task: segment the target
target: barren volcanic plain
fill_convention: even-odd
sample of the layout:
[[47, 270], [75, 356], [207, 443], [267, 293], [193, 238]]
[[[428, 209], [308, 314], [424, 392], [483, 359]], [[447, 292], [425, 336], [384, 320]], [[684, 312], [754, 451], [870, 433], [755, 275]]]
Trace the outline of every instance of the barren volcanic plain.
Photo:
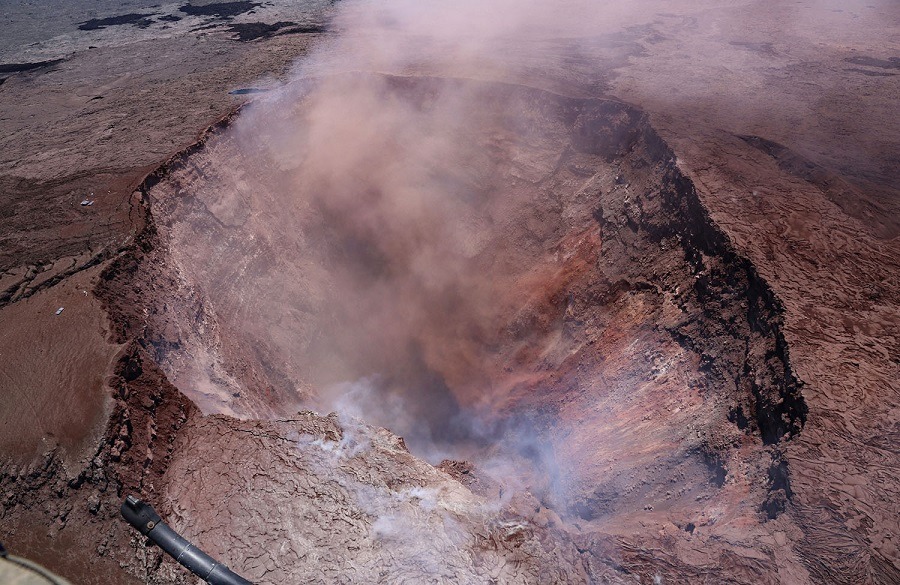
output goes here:
[[892, 0], [572, 2], [247, 1], [158, 4], [131, 1], [91, 3], [10, 2], [0, 17], [0, 467], [0, 543], [77, 583], [192, 583], [192, 576], [120, 520], [119, 505], [129, 493], [151, 502], [174, 529], [254, 583], [900, 583], [900, 7]]

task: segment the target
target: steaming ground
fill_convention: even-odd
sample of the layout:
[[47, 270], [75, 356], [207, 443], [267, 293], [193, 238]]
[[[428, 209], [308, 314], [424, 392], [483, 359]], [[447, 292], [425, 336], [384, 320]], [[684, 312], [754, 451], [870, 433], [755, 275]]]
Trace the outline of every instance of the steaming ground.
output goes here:
[[[39, 467], [4, 471], [4, 523], [37, 551], [46, 519], [59, 558], [75, 523], [89, 526], [99, 550], [148, 582], [184, 579], [135, 542], [134, 556], [116, 547], [115, 498], [129, 490], [161, 503], [178, 528], [259, 582], [420, 580], [534, 582], [895, 582], [896, 479], [887, 472], [894, 435], [896, 287], [896, 122], [890, 114], [896, 87], [890, 3], [773, 7], [770, 3], [612, 6], [504, 2], [444, 4], [401, 2], [339, 4], [330, 36], [296, 66], [292, 80], [209, 132], [197, 145], [168, 161], [138, 187], [106, 168], [120, 201], [97, 205], [119, 219], [87, 237], [87, 256], [46, 264], [41, 256], [56, 232], [46, 229], [18, 254], [32, 265], [3, 273], [14, 285], [3, 299], [24, 311], [53, 305], [56, 278], [101, 263], [96, 291], [110, 317], [109, 337], [122, 347], [108, 378], [113, 398], [100, 446], [80, 462], [51, 455]], [[56, 174], [93, 156], [89, 146], [63, 148], [49, 167], [50, 133], [36, 140], [40, 153], [17, 157], [31, 141], [8, 138], [5, 151], [20, 175]], [[79, 70], [69, 63], [7, 78], [0, 90], [30, 96]], [[209, 42], [225, 55], [230, 19], [211, 16], [212, 32], [176, 29], [179, 47]], [[170, 33], [163, 16], [183, 11], [163, 6], [147, 28], [129, 25], [136, 46]], [[118, 48], [129, 35], [100, 30], [38, 47], [44, 53], [97, 37]], [[261, 43], [283, 52], [293, 45], [268, 20]], [[60, 192], [95, 179], [77, 174], [47, 188]], [[649, 115], [617, 100], [597, 99], [609, 93], [647, 108]], [[91, 99], [86, 125], [105, 115]], [[11, 116], [24, 119], [29, 107], [16, 104]], [[227, 513], [206, 504], [226, 501]]]
[[[709, 222], [669, 151], [639, 112], [615, 101], [575, 99], [519, 85], [430, 77], [402, 77], [355, 73], [305, 81], [276, 99], [252, 105], [230, 126], [206, 136], [202, 149], [177, 163], [148, 192], [159, 241], [147, 263], [164, 276], [137, 277], [153, 293], [140, 299], [149, 309], [147, 340], [167, 377], [204, 412], [283, 420], [300, 408], [337, 412], [342, 429], [362, 421], [399, 433], [412, 453], [438, 464], [461, 479], [487, 487], [479, 494], [494, 514], [511, 506], [542, 514], [543, 527], [553, 524], [560, 547], [569, 542], [568, 528], [633, 533], [645, 518], [666, 515], [699, 539], [744, 536], [761, 511], [774, 519], [785, 511], [787, 484], [770, 481], [769, 470], [781, 466], [777, 444], [800, 432], [806, 411], [780, 344], [777, 309], [766, 287]], [[610, 558], [605, 544], [590, 553], [606, 572]], [[736, 427], [734, 413], [752, 418]], [[741, 469], [726, 484], [727, 469]]]

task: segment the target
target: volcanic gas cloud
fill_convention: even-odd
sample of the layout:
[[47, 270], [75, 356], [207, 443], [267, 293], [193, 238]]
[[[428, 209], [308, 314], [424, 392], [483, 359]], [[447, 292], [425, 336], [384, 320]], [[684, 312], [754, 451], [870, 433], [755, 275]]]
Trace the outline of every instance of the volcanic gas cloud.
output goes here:
[[675, 514], [685, 526], [719, 522], [725, 527], [779, 515], [790, 492], [777, 446], [802, 428], [806, 410], [788, 363], [775, 297], [709, 218], [669, 150], [639, 110], [596, 94], [583, 63], [591, 28], [621, 15], [583, 3], [425, 2], [390, 1], [341, 5], [329, 40], [297, 67], [295, 79], [275, 95], [254, 101], [149, 192], [161, 242], [156, 252], [173, 296], [152, 302], [150, 335], [156, 360], [178, 387], [206, 411], [250, 418], [281, 418], [305, 408], [363, 420], [403, 435], [413, 453], [433, 461], [467, 460], [500, 488], [498, 499], [526, 489], [563, 521], [625, 531], [656, 514]]

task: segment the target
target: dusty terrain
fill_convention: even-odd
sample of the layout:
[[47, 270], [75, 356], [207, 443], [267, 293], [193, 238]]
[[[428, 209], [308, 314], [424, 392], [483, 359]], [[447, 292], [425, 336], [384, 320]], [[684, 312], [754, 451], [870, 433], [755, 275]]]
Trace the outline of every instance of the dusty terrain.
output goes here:
[[[457, 48], [454, 38], [390, 34], [348, 11], [326, 35], [315, 19], [247, 6], [190, 11], [164, 6], [147, 26], [132, 17], [89, 25], [81, 32], [111, 43], [72, 35], [65, 55], [32, 48], [29, 60], [51, 63], [12, 71], [2, 84], [0, 367], [4, 398], [1, 541], [77, 582], [188, 582], [183, 571], [130, 533], [116, 518], [119, 500], [133, 492], [155, 503], [174, 526], [255, 582], [565, 582], [900, 583], [898, 440], [899, 215], [897, 9], [888, 2], [856, 7], [709, 2], [680, 5], [650, 3], [571, 22], [560, 16], [526, 42], [506, 35]], [[162, 31], [175, 13], [213, 26]], [[326, 47], [297, 76], [284, 73], [312, 47]], [[272, 87], [273, 93], [229, 95], [235, 89]], [[127, 43], [103, 30], [129, 26]]]

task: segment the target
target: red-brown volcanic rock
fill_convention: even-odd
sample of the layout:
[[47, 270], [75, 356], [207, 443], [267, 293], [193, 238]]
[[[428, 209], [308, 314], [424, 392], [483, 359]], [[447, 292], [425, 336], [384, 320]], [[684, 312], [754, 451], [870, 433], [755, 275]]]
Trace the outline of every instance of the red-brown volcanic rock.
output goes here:
[[[561, 27], [555, 19], [526, 44], [495, 39], [475, 62], [442, 62], [454, 40], [389, 34], [390, 48], [418, 47], [400, 66], [372, 50], [346, 69], [397, 73], [332, 77], [286, 90], [213, 128], [195, 144], [156, 168], [162, 159], [232, 107], [226, 91], [290, 60], [307, 45], [284, 36], [236, 49], [221, 35], [138, 42], [127, 50], [107, 48], [7, 78], [0, 88], [3, 110], [0, 258], [0, 380], [12, 406], [3, 412], [0, 540], [80, 583], [188, 583], [187, 575], [118, 521], [117, 504], [127, 492], [147, 498], [181, 531], [257, 582], [389, 582], [439, 576], [449, 582], [900, 583], [897, 452], [900, 259], [898, 247], [896, 5], [879, 0], [864, 5], [646, 2]], [[79, 208], [75, 195], [97, 191], [96, 206]], [[320, 417], [307, 407], [344, 413]]]
[[[523, 87], [447, 80], [355, 76], [331, 82], [364, 93], [376, 88], [444, 120], [437, 94], [475, 94], [484, 117], [459, 123], [465, 154], [482, 163], [448, 181], [447, 198], [464, 184], [474, 193], [452, 203], [442, 233], [465, 234], [465, 254], [442, 256], [456, 277], [451, 288], [429, 286], [408, 273], [414, 256], [404, 242], [383, 236], [404, 230], [404, 218], [387, 218], [382, 231], [360, 231], [354, 215], [333, 216], [317, 196], [303, 203], [307, 177], [302, 159], [280, 164], [270, 146], [286, 121], [275, 118], [250, 138], [240, 122], [207, 135], [201, 147], [173, 161], [147, 191], [155, 216], [153, 244], [134, 269], [109, 271], [148, 313], [143, 338], [171, 379], [205, 410], [261, 416], [288, 410], [328, 390], [329, 376], [406, 372], [405, 377], [368, 389], [379, 401], [399, 400], [406, 412], [424, 412], [423, 416], [378, 420], [400, 411], [367, 411], [365, 415], [408, 436], [415, 452], [472, 457], [500, 488], [486, 493], [487, 502], [540, 528], [551, 522], [565, 531], [544, 536], [583, 550], [580, 557], [558, 561], [562, 571], [586, 563], [596, 575], [618, 569], [675, 579], [705, 574], [710, 553], [730, 556], [718, 575], [741, 582], [771, 582], [802, 574], [796, 554], [771, 545], [787, 530], [797, 531], [785, 514], [792, 492], [781, 446], [802, 431], [806, 410], [781, 331], [780, 305], [757, 273], [712, 222], [669, 150], [638, 111], [613, 101], [572, 99]], [[215, 440], [235, 424], [218, 419], [187, 431], [165, 483], [173, 506], [186, 497], [235, 501], [233, 524], [199, 509], [180, 508], [188, 535], [216, 534], [221, 550], [239, 549], [247, 529], [263, 540], [284, 521], [288, 527], [301, 512], [246, 525], [239, 511], [269, 492], [276, 498], [303, 501], [303, 490], [270, 465], [255, 467], [259, 481], [247, 487], [232, 477], [231, 462], [290, 450], [309, 454], [310, 445], [291, 437], [308, 431], [240, 422], [245, 432], [276, 441], [260, 446]], [[274, 554], [259, 575], [274, 582], [313, 578], [317, 556], [301, 556], [288, 566]], [[336, 523], [316, 521], [329, 543], [350, 538], [353, 559], [378, 550], [377, 540], [363, 545]], [[385, 462], [361, 486], [374, 497], [387, 498], [397, 487], [373, 478], [399, 473]], [[393, 279], [396, 297], [370, 297], [379, 279]], [[316, 497], [337, 497], [327, 480], [340, 466], [315, 472], [325, 484]], [[482, 522], [457, 509], [455, 519], [466, 532]], [[379, 514], [368, 512], [358, 519], [359, 529], [376, 530]], [[225, 483], [192, 478], [198, 465]], [[430, 570], [381, 558], [396, 571]], [[325, 352], [341, 367], [316, 371]], [[330, 564], [350, 571], [341, 546]], [[270, 322], [293, 335], [264, 337]], [[425, 490], [441, 482], [426, 475], [414, 480]], [[536, 498], [533, 512], [523, 512], [518, 497]], [[316, 90], [301, 102], [315, 108]], [[408, 160], [386, 149], [377, 156]], [[471, 224], [475, 205], [485, 218]], [[227, 430], [206, 430], [208, 424], [229, 425]], [[522, 138], [522, 119], [533, 121]], [[206, 362], [207, 369], [181, 369]], [[468, 276], [488, 273], [489, 281]]]

